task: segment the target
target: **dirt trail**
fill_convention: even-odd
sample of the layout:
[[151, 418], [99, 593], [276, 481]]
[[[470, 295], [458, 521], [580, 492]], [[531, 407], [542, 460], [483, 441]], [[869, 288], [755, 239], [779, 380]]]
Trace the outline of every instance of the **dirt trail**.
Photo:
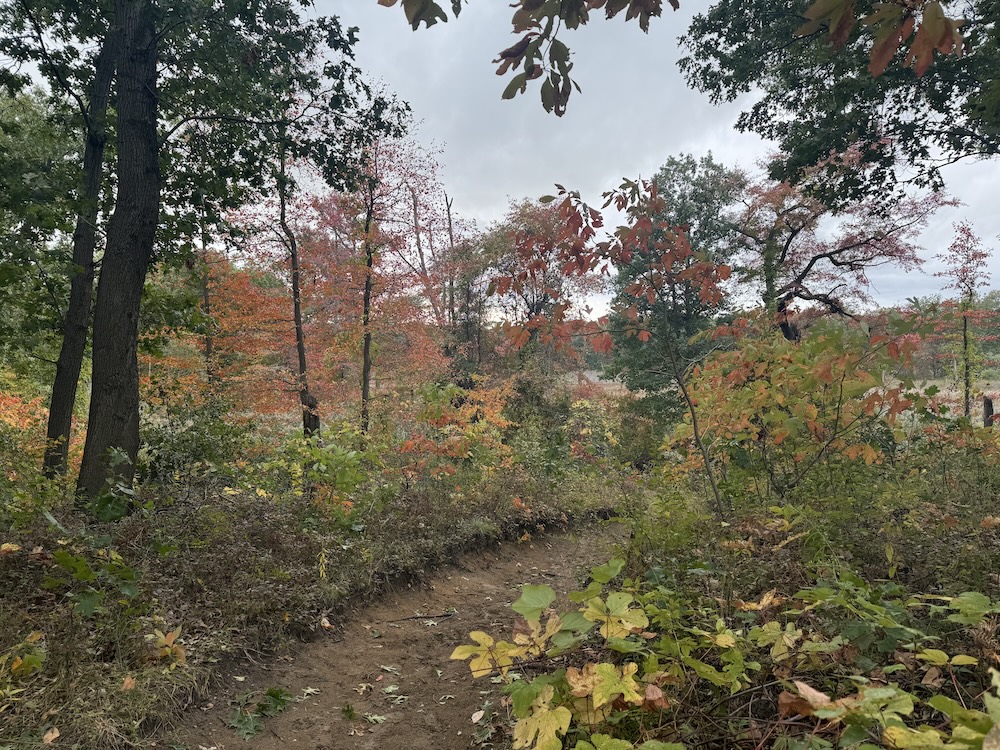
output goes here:
[[[467, 750], [477, 727], [471, 719], [487, 699], [497, 702], [499, 686], [484, 679], [472, 680], [466, 663], [448, 660], [455, 646], [468, 641], [467, 634], [476, 629], [507, 637], [515, 615], [509, 606], [523, 584], [549, 583], [558, 593], [574, 589], [588, 569], [607, 560], [624, 535], [619, 525], [602, 524], [578, 532], [544, 536], [465, 556], [455, 565], [437, 570], [423, 583], [388, 594], [382, 601], [350, 613], [342, 627], [335, 628], [326, 640], [304, 646], [293, 656], [288, 656], [240, 682], [235, 678], [218, 688], [200, 709], [192, 709], [184, 726], [169, 740], [191, 750], [288, 750]], [[319, 691], [264, 722], [263, 729], [249, 741], [241, 740], [225, 723], [234, 710], [231, 700], [252, 690], [262, 691], [277, 686], [299, 696], [308, 687]]]

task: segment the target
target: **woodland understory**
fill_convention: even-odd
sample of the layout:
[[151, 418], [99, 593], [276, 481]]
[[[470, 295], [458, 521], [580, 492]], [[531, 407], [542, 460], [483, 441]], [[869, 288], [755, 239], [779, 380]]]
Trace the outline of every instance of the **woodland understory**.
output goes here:
[[[755, 168], [677, 153], [650, 180], [624, 180], [594, 206], [570, 186], [515, 201], [488, 227], [462, 217], [463, 196], [447, 193], [437, 151], [412, 136], [410, 107], [369, 83], [354, 57], [358, 31], [293, 0], [0, 0], [0, 748], [163, 748], [169, 730], [216, 679], [334, 630], [346, 611], [461, 555], [613, 518], [628, 531], [620, 549], [568, 591], [525, 584], [504, 626], [471, 632], [451, 653], [503, 696], [474, 715], [471, 745], [519, 750], [1000, 749], [1000, 436], [991, 411], [1000, 379], [1000, 291], [991, 288], [989, 247], [969, 214], [952, 224], [948, 248], [924, 247], [925, 232], [961, 206], [945, 192], [942, 163], [1000, 154], [1000, 41], [995, 0], [970, 1], [966, 21], [936, 0], [885, 2], [716, 3], [692, 20], [680, 66], [689, 83], [717, 102], [760, 93], [738, 124], [778, 143], [779, 152]], [[507, 100], [537, 86], [544, 110], [562, 116], [575, 88], [563, 32], [621, 12], [645, 31], [664, 5], [650, 0], [520, 0], [511, 7], [516, 43], [496, 57]], [[277, 686], [234, 702], [228, 726], [248, 740], [299, 697]], [[888, 306], [875, 298], [872, 274], [914, 272], [931, 261], [939, 292]], [[413, 29], [450, 17], [436, 1], [406, 0], [400, 5]]]

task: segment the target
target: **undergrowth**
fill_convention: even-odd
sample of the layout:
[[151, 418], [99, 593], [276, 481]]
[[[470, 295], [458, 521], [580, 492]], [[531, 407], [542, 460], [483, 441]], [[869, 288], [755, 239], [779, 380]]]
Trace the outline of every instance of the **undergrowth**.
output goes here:
[[[79, 508], [65, 485], [39, 476], [36, 455], [18, 455], [29, 435], [8, 431], [10, 465], [0, 486], [0, 723], [0, 748], [23, 748], [55, 741], [68, 748], [119, 748], [144, 746], [229, 663], [268, 653], [292, 639], [310, 639], [325, 631], [350, 601], [375, 595], [388, 581], [415, 577], [467, 550], [546, 528], [562, 527], [608, 509], [608, 476], [592, 467], [591, 456], [571, 454], [563, 423], [553, 420], [529, 437], [508, 440], [514, 429], [486, 395], [433, 387], [421, 396], [421, 408], [406, 434], [362, 437], [347, 428], [327, 430], [322, 443], [297, 439], [226, 416], [227, 410], [204, 408], [163, 414], [149, 422], [139, 472], [144, 481], [134, 492], [113, 486], [90, 507]], [[536, 457], [544, 454], [549, 468], [539, 472]]]

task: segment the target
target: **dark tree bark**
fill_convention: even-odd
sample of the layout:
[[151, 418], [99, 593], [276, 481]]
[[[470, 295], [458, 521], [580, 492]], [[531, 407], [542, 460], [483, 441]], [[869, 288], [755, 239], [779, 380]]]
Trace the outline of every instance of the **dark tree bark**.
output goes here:
[[45, 474], [50, 477], [64, 475], [67, 469], [68, 447], [81, 369], [86, 347], [93, 291], [96, 228], [103, 175], [107, 114], [118, 54], [118, 34], [112, 29], [106, 38], [96, 60], [94, 83], [85, 115], [86, 139], [83, 160], [83, 180], [80, 204], [73, 237], [71, 290], [63, 328], [63, 339], [57, 362], [50, 402], [47, 429], [47, 442], [43, 463]]
[[284, 244], [290, 260], [293, 304], [293, 315], [298, 365], [297, 376], [303, 423], [303, 433], [305, 438], [319, 437], [320, 432], [320, 422], [317, 398], [309, 391], [306, 349], [301, 303], [300, 268], [297, 239], [294, 231], [287, 220], [288, 179], [286, 169], [285, 144], [280, 145], [278, 185], [279, 201], [279, 220]]
[[200, 230], [201, 259], [202, 263], [201, 276], [201, 306], [206, 326], [203, 342], [203, 350], [206, 378], [210, 392], [216, 384], [217, 379], [214, 367], [214, 322], [211, 316], [211, 260], [208, 249], [209, 241], [207, 219], [203, 210], [201, 219]]
[[[115, 21], [122, 34], [117, 81], [117, 202], [109, 224], [94, 313], [92, 394], [87, 435], [77, 490], [89, 497], [99, 496], [109, 477], [127, 484], [132, 483], [139, 444], [139, 398], [136, 344], [140, 303], [147, 270], [152, 257], [159, 212], [161, 182], [157, 130], [157, 40], [154, 0], [115, 0]], [[125, 461], [112, 457], [113, 450]]]
[[[971, 415], [971, 401], [972, 381], [969, 333], [968, 310], [964, 310], [962, 322], [962, 341], [963, 363], [963, 394], [964, 416], [968, 419]], [[971, 300], [965, 307], [971, 308]]]
[[375, 250], [371, 238], [371, 232], [374, 214], [374, 188], [372, 188], [372, 195], [367, 207], [364, 232], [364, 242], [366, 269], [363, 296], [363, 342], [362, 365], [361, 424], [362, 435], [367, 435], [370, 428], [370, 391], [372, 364], [371, 348], [372, 344], [372, 336], [370, 328], [373, 290], [373, 270]]

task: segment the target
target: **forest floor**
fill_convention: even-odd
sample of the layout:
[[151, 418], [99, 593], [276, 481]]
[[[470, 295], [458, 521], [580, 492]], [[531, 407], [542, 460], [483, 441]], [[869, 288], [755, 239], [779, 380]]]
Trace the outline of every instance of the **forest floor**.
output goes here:
[[[454, 647], [469, 641], [468, 632], [481, 629], [498, 637], [508, 637], [516, 615], [510, 608], [524, 584], [548, 584], [561, 593], [579, 588], [589, 568], [607, 561], [624, 538], [624, 529], [618, 524], [602, 523], [574, 532], [538, 536], [462, 556], [456, 564], [438, 569], [421, 582], [401, 585], [374, 603], [359, 606], [325, 631], [328, 636], [244, 673], [227, 674], [200, 704], [190, 710], [164, 745], [189, 750], [285, 750], [296, 747], [305, 750], [465, 750], [470, 747], [505, 747], [507, 733], [495, 730], [506, 722], [506, 709], [501, 708], [500, 686], [487, 679], [473, 680], [466, 662], [449, 660]], [[273, 688], [295, 697], [285, 710], [265, 719], [250, 740], [241, 739], [230, 724], [240, 705], [254, 707]]]

